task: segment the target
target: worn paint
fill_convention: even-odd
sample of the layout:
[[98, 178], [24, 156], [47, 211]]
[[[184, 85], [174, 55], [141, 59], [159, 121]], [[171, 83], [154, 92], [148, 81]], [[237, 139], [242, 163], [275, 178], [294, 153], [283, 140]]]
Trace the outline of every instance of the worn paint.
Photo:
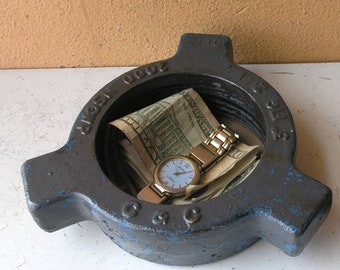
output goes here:
[[293, 244], [285, 244], [284, 247], [286, 249], [290, 252], [295, 251], [297, 250], [297, 246]]
[[297, 216], [303, 216], [303, 213], [300, 208], [294, 205], [291, 205], [289, 209], [290, 212]]
[[67, 143], [66, 144], [66, 150], [71, 150], [75, 144], [75, 140], [73, 139], [69, 139]]
[[[33, 215], [46, 230], [45, 221], [51, 229], [51, 223], [56, 222], [63, 225], [75, 222], [70, 215], [70, 210], [75, 211], [75, 216], [96, 221], [106, 234], [118, 245], [132, 254], [154, 262], [181, 265], [190, 265], [210, 262], [229, 256], [246, 248], [257, 240], [259, 235], [287, 253], [297, 255], [304, 247], [315, 231], [303, 230], [306, 226], [319, 227], [331, 205], [331, 192], [327, 187], [299, 172], [293, 164], [294, 158], [291, 154], [295, 152], [295, 133], [285, 134], [285, 130], [295, 130], [292, 118], [288, 113], [277, 119], [272, 109], [268, 104], [278, 104], [283, 112], [289, 112], [283, 100], [270, 85], [250, 72], [233, 64], [231, 60], [232, 53], [230, 40], [225, 36], [189, 34], [183, 36], [176, 57], [166, 60], [167, 68], [164, 74], [156, 73], [127, 84], [123, 80], [124, 74], [107, 85], [105, 89], [113, 89], [121, 94], [133, 89], [133, 99], [120, 98], [114, 101], [111, 108], [120, 108], [119, 115], [129, 110], [126, 105], [127, 100], [131, 106], [144, 106], [147, 102], [142, 97], [150, 95], [162, 95], [164, 87], [174, 94], [178, 89], [167, 89], [172, 85], [198, 85], [197, 90], [204, 94], [208, 94], [211, 107], [225, 115], [226, 104], [234, 106], [226, 115], [245, 122], [264, 141], [265, 147], [263, 158], [254, 171], [238, 187], [227, 192], [212, 201], [195, 204], [200, 210], [200, 219], [189, 226], [185, 215], [188, 206], [177, 206], [151, 205], [109, 187], [100, 175], [103, 168], [98, 166], [104, 159], [93, 146], [105, 137], [102, 129], [95, 130], [95, 127], [104, 126], [98, 114], [93, 120], [92, 131], [95, 136], [79, 132], [76, 125], [70, 134], [73, 141], [56, 153], [36, 158], [37, 168], [23, 167], [29, 205]], [[43, 163], [49, 168], [53, 155], [64, 155], [64, 159], [55, 159], [54, 175], [58, 175], [58, 182], [43, 187], [52, 197], [50, 202], [61, 205], [56, 213], [38, 210], [34, 202], [42, 202], [41, 194], [28, 189], [37, 183], [46, 184], [46, 169], [42, 175], [39, 171]], [[155, 217], [161, 213], [167, 214], [167, 222], [153, 222]], [[74, 173], [70, 179], [69, 170], [71, 165], [83, 164], [85, 156], [86, 174], [83, 167], [71, 167]], [[151, 87], [140, 87], [138, 85], [155, 80], [158, 85]], [[220, 83], [224, 88], [211, 90], [212, 81]], [[100, 115], [105, 115], [110, 108], [102, 106]], [[67, 149], [74, 149], [76, 144], [80, 146], [76, 155]], [[313, 219], [308, 219], [309, 224], [300, 223], [313, 213]], [[59, 223], [63, 216], [65, 210], [67, 214], [64, 223]], [[315, 205], [315, 209], [310, 209], [310, 201]], [[263, 123], [254, 118], [256, 113]], [[294, 194], [294, 200], [289, 198], [289, 194]], [[303, 189], [297, 188], [303, 181]], [[273, 132], [265, 135], [265, 130]], [[78, 207], [72, 207], [76, 201]], [[246, 107], [254, 103], [252, 108]], [[167, 79], [161, 80], [164, 75]]]

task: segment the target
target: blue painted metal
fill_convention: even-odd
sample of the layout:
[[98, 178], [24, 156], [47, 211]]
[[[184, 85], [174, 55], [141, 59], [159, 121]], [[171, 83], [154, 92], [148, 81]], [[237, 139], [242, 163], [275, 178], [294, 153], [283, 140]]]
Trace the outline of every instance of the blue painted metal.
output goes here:
[[[299, 171], [294, 165], [296, 138], [294, 123], [288, 108], [278, 93], [265, 80], [233, 63], [231, 42], [228, 37], [215, 35], [185, 34], [182, 38], [176, 55], [169, 59], [149, 64], [130, 71], [113, 80], [91, 98], [77, 118], [66, 145], [57, 151], [26, 161], [21, 170], [29, 208], [38, 225], [46, 231], [54, 231], [84, 220], [93, 220], [100, 226], [104, 233], [118, 245], [135, 256], [158, 263], [174, 265], [191, 265], [207, 263], [224, 258], [243, 250], [262, 238], [292, 256], [299, 254], [325, 219], [330, 208], [332, 195], [329, 188]], [[111, 121], [188, 87], [194, 87], [203, 98], [220, 122], [230, 119], [240, 122], [251, 130], [265, 145], [261, 160], [249, 177], [235, 188], [214, 199], [185, 206], [158, 205], [141, 201], [116, 187], [123, 177], [119, 175], [120, 164], [119, 160], [108, 160], [106, 140], [110, 135], [106, 124]], [[112, 168], [106, 165], [110, 161]]]

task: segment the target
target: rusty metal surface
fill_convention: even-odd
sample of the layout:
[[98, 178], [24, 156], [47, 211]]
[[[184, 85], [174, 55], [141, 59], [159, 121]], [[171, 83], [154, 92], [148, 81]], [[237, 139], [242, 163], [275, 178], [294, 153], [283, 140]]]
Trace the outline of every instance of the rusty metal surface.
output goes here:
[[[232, 60], [232, 48], [230, 39], [224, 36], [193, 34], [185, 34], [182, 38], [176, 55], [169, 59], [149, 64], [125, 73], [108, 84], [91, 98], [77, 118], [66, 145], [59, 150], [27, 161], [22, 168], [22, 172], [29, 209], [40, 227], [47, 231], [54, 231], [83, 220], [94, 220], [115, 243], [135, 256], [159, 263], [177, 265], [190, 265], [207, 263], [227, 257], [248, 247], [261, 237], [293, 257], [300, 253], [326, 217], [331, 205], [331, 189], [299, 171], [294, 165], [296, 142], [295, 127], [289, 110], [279, 94], [265, 81], [249, 71], [234, 64]], [[107, 177], [105, 146], [107, 122], [150, 104], [187, 87], [194, 87], [220, 122], [230, 119], [241, 123], [251, 130], [265, 146], [260, 163], [248, 178], [234, 189], [214, 199], [185, 206], [157, 205], [141, 201], [117, 188], [115, 176]]]

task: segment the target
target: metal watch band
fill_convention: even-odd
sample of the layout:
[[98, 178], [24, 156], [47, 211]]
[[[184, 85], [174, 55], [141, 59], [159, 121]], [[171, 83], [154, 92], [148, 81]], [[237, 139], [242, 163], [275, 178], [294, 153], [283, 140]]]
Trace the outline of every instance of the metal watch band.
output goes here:
[[157, 189], [154, 185], [154, 182], [152, 182], [141, 190], [137, 195], [137, 198], [140, 199], [150, 202], [158, 204], [162, 203], [168, 200], [170, 196], [168, 193], [163, 193]]
[[228, 128], [223, 124], [220, 124], [210, 135], [204, 142], [198, 145], [192, 149], [188, 156], [196, 161], [199, 165], [200, 171], [206, 171], [231, 149], [231, 147], [239, 140], [239, 135], [232, 130]]

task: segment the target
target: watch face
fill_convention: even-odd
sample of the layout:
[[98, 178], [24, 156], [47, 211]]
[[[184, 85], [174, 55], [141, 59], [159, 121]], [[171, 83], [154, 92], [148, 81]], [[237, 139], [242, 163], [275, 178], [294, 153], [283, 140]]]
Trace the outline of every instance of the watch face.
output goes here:
[[199, 172], [197, 164], [189, 158], [182, 156], [174, 156], [168, 158], [164, 160], [156, 167], [155, 174], [155, 180], [156, 184], [161, 185], [164, 190], [173, 193], [183, 193], [187, 185], [196, 183], [199, 178]]

